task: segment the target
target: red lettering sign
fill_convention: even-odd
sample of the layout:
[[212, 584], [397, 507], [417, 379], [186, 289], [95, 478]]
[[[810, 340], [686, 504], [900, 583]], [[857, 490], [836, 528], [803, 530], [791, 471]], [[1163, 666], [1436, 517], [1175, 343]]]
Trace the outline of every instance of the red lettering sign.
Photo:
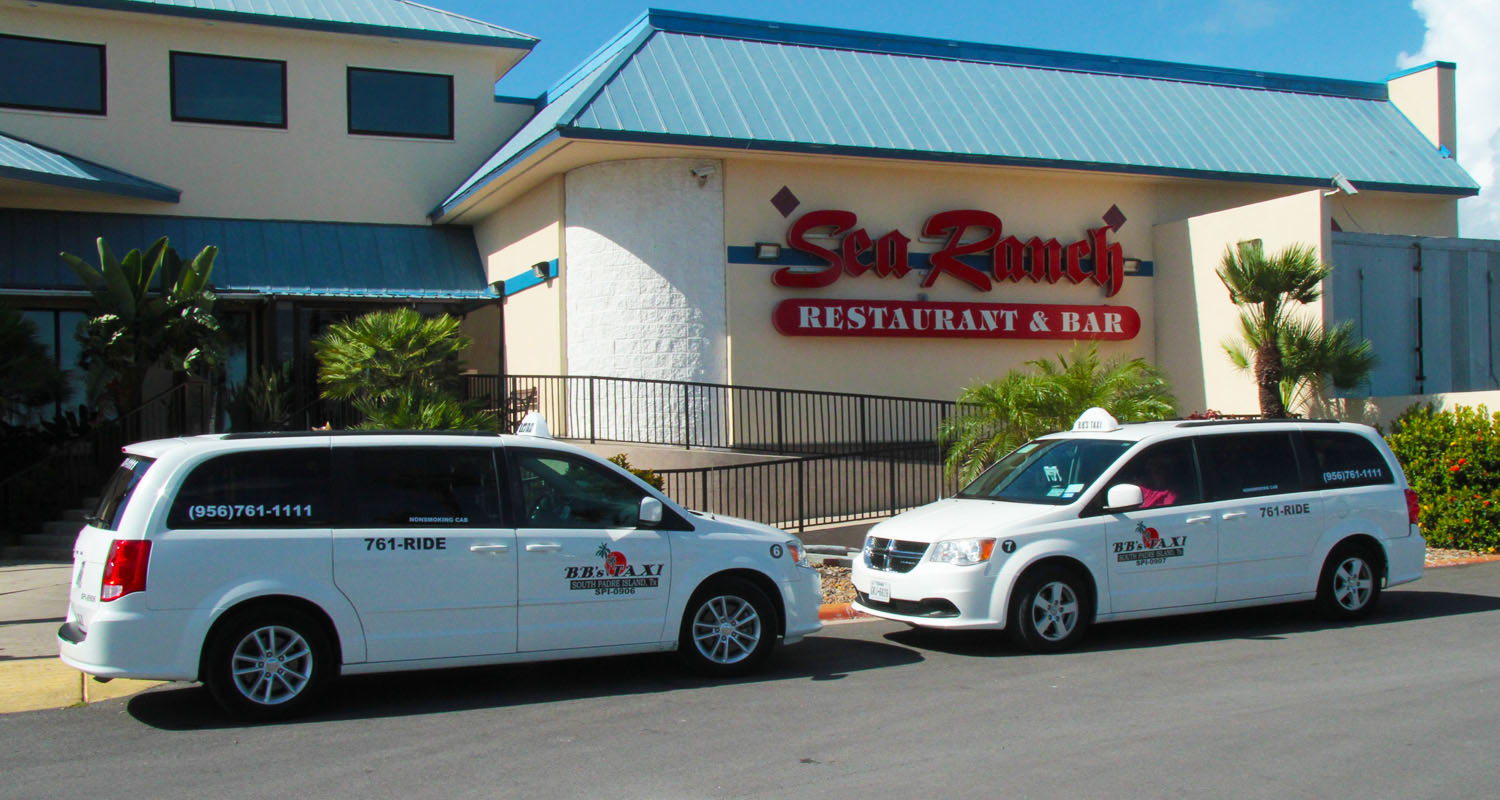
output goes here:
[[915, 338], [1056, 339], [1130, 340], [1139, 334], [1140, 318], [1132, 307], [1103, 305], [1059, 305], [1016, 303], [980, 303], [828, 299], [788, 299], [778, 304], [772, 316], [777, 331], [788, 336], [809, 336]]
[[[935, 213], [922, 228], [924, 237], [946, 237], [943, 247], [929, 255], [930, 268], [921, 282], [921, 287], [931, 287], [941, 274], [953, 277], [981, 291], [992, 291], [993, 281], [1058, 283], [1064, 279], [1076, 285], [1091, 281], [1105, 288], [1107, 298], [1116, 295], [1123, 286], [1124, 262], [1121, 244], [1108, 241], [1109, 227], [1088, 229], [1086, 237], [1063, 245], [1054, 239], [1002, 237], [1002, 222], [996, 214], [980, 210], [964, 209]], [[844, 274], [857, 277], [871, 271], [878, 277], [904, 277], [909, 271], [909, 238], [895, 229], [873, 240], [866, 230], [857, 227], [857, 217], [853, 212], [838, 210], [816, 210], [803, 215], [792, 224], [787, 233], [788, 246], [823, 261], [825, 266], [809, 270], [783, 266], [772, 275], [774, 285], [789, 288], [820, 288], [829, 286]], [[816, 232], [840, 241], [837, 251], [811, 242], [808, 236]], [[989, 272], [959, 259], [963, 256], [979, 256], [990, 253]]]

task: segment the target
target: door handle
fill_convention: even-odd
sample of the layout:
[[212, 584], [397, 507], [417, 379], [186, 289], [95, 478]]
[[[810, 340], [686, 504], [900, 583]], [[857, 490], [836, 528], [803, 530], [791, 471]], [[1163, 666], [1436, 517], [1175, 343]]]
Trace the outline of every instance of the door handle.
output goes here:
[[525, 546], [526, 552], [550, 552], [562, 550], [562, 545], [555, 543], [532, 543]]
[[1227, 512], [1222, 515], [1222, 520], [1228, 520], [1241, 518], [1247, 516], [1247, 512], [1243, 511], [1230, 511], [1232, 512]]
[[1209, 521], [1213, 518], [1211, 514], [1204, 514], [1188, 517], [1185, 521], [1186, 524], [1195, 524]]
[[508, 545], [502, 544], [476, 544], [469, 547], [470, 552], [481, 553], [499, 553], [508, 551]]

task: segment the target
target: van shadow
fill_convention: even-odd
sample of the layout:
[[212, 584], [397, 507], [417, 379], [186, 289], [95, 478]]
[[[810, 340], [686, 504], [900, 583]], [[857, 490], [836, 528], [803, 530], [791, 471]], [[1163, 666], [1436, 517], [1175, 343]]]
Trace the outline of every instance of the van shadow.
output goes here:
[[[342, 677], [331, 686], [323, 702], [309, 714], [282, 724], [372, 719], [483, 709], [495, 709], [591, 698], [665, 693], [734, 684], [772, 683], [791, 680], [838, 681], [853, 672], [917, 663], [924, 659], [918, 651], [884, 642], [813, 636], [796, 645], [776, 650], [763, 670], [741, 678], [721, 679], [702, 678], [685, 671], [669, 653], [352, 676]], [[126, 705], [127, 712], [139, 722], [159, 729], [177, 731], [236, 728], [255, 725], [228, 718], [201, 685], [180, 685], [134, 696]]]
[[[1331, 622], [1321, 618], [1312, 602], [1277, 605], [1103, 624], [1089, 630], [1078, 652], [1100, 652], [1163, 647], [1183, 644], [1241, 639], [1275, 640], [1299, 633], [1350, 627], [1372, 627], [1401, 622], [1500, 611], [1500, 599], [1494, 596], [1405, 590], [1383, 594], [1378, 607], [1368, 619], [1349, 623]], [[1003, 633], [994, 631], [949, 631], [915, 628], [885, 634], [885, 640], [912, 648], [973, 657], [1023, 657], [1035, 655], [1013, 645]]]

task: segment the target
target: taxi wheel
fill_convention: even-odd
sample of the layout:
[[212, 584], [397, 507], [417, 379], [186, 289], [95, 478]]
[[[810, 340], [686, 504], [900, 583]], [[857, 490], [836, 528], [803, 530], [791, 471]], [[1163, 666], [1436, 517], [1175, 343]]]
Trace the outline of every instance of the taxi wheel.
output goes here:
[[257, 720], [283, 719], [302, 713], [319, 695], [332, 671], [332, 653], [322, 627], [305, 613], [291, 608], [258, 609], [233, 618], [219, 628], [207, 652], [204, 679], [214, 699], [234, 717]]
[[737, 578], [723, 578], [705, 585], [695, 592], [686, 609], [679, 633], [679, 655], [690, 669], [701, 674], [718, 677], [742, 675], [754, 669], [769, 655], [775, 644], [777, 624], [774, 609], [764, 593], [748, 581]]
[[1014, 642], [1024, 649], [1040, 652], [1054, 652], [1071, 648], [1081, 640], [1090, 620], [1089, 595], [1085, 585], [1073, 570], [1052, 566], [1045, 566], [1027, 572], [1018, 584], [1012, 598], [1007, 627]]
[[1321, 574], [1317, 594], [1317, 605], [1326, 618], [1337, 621], [1348, 621], [1364, 618], [1372, 612], [1378, 602], [1381, 591], [1381, 575], [1378, 563], [1367, 546], [1347, 542], [1335, 548], [1326, 561]]

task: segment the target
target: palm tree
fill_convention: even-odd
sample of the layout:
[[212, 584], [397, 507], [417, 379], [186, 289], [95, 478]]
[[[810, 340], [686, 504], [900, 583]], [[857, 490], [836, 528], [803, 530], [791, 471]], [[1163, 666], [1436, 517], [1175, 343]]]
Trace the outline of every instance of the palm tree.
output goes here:
[[459, 332], [459, 320], [446, 314], [427, 319], [411, 308], [369, 313], [346, 322], [333, 324], [313, 345], [319, 364], [318, 376], [324, 399], [349, 400], [367, 419], [360, 427], [379, 429], [471, 429], [494, 430], [497, 426], [495, 415], [459, 401], [461, 354], [473, 341]]
[[96, 267], [69, 253], [60, 254], [92, 294], [94, 306], [91, 316], [77, 335], [83, 347], [79, 362], [86, 371], [87, 394], [92, 405], [107, 392], [113, 396], [118, 413], [140, 407], [146, 374], [154, 367], [170, 368], [174, 373], [205, 374], [222, 362], [223, 343], [221, 329], [212, 309], [217, 299], [208, 284], [218, 249], [208, 245], [190, 262], [184, 262], [162, 236], [143, 253], [133, 249], [119, 260], [102, 237], [96, 240], [100, 266]]
[[941, 422], [938, 442], [947, 449], [945, 464], [948, 473], [967, 483], [993, 461], [1039, 434], [1069, 428], [1078, 415], [1092, 406], [1104, 408], [1121, 421], [1139, 421], [1171, 417], [1176, 409], [1169, 383], [1161, 371], [1141, 358], [1100, 359], [1096, 342], [1074, 346], [1067, 355], [1057, 355], [1056, 360], [1038, 359], [1026, 362], [1033, 371], [1012, 370], [997, 380], [964, 388], [958, 399], [960, 413]]
[[1324, 388], [1326, 378], [1339, 388], [1349, 388], [1363, 381], [1375, 364], [1368, 341], [1353, 339], [1352, 324], [1345, 323], [1325, 332], [1317, 322], [1292, 316], [1293, 304], [1311, 303], [1321, 296], [1320, 283], [1328, 277], [1334, 267], [1319, 261], [1310, 245], [1294, 244], [1267, 259], [1259, 245], [1246, 243], [1237, 248], [1227, 248], [1218, 274], [1236, 305], [1242, 306], [1240, 319], [1244, 345], [1227, 341], [1223, 346], [1234, 364], [1251, 371], [1257, 387], [1261, 414], [1267, 418], [1286, 418], [1288, 405]]

